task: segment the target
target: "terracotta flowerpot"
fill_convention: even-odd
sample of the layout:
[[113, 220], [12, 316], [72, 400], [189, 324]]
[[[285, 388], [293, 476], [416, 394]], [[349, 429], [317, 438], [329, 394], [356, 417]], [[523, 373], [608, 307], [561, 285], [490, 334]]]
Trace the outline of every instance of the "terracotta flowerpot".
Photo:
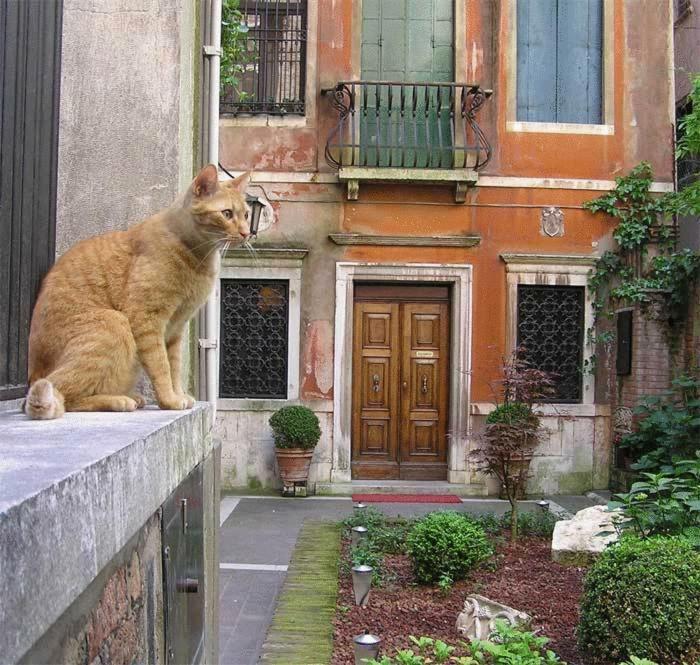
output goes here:
[[299, 448], [294, 448], [286, 449], [276, 448], [275, 452], [281, 479], [284, 486], [290, 485], [295, 482], [307, 481], [308, 477], [313, 451]]

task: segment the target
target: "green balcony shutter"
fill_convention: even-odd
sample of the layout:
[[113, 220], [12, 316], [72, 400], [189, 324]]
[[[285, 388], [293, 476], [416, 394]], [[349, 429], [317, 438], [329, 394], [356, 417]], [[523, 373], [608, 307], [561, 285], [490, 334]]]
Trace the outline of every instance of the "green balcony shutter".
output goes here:
[[517, 0], [517, 119], [521, 121], [598, 124], [602, 121], [602, 62], [603, 0]]
[[[362, 10], [363, 14], [361, 48], [362, 79], [402, 82], [451, 82], [454, 77], [454, 0], [363, 0]], [[409, 147], [404, 154], [406, 166], [424, 167], [446, 165], [451, 159], [451, 140], [449, 136], [449, 112], [446, 108], [440, 119], [433, 113], [414, 131], [401, 133], [398, 109], [398, 87], [394, 88], [393, 113], [389, 113], [388, 87], [379, 89], [380, 112], [376, 114], [377, 92], [374, 87], [367, 90], [367, 118], [361, 118], [361, 164], [387, 166], [398, 165], [401, 150], [380, 149], [378, 157], [376, 144]], [[420, 96], [415, 100], [418, 111], [425, 107], [424, 97]], [[406, 104], [409, 109], [414, 101], [407, 91]]]

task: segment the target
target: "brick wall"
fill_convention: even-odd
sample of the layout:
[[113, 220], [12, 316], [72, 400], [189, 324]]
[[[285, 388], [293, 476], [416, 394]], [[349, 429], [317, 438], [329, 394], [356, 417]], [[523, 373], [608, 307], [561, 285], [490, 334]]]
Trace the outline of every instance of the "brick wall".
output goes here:
[[61, 662], [65, 665], [129, 665], [144, 663], [163, 663], [162, 589], [161, 538], [161, 524], [159, 515], [155, 515], [79, 598], [71, 609], [22, 660], [27, 663]]

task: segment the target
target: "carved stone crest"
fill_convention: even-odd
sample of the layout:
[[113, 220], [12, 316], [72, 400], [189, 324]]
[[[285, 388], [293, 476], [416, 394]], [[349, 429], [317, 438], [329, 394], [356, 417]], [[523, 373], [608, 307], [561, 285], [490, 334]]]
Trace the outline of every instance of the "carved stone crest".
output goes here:
[[474, 594], [466, 597], [463, 610], [458, 616], [456, 624], [457, 631], [468, 639], [474, 639], [487, 640], [491, 635], [496, 627], [495, 620], [504, 620], [512, 626], [526, 626], [531, 622], [531, 617], [525, 613], [493, 601], [483, 596]]
[[541, 228], [544, 235], [551, 237], [562, 237], [564, 234], [564, 218], [563, 211], [559, 208], [551, 206], [542, 209], [541, 216]]

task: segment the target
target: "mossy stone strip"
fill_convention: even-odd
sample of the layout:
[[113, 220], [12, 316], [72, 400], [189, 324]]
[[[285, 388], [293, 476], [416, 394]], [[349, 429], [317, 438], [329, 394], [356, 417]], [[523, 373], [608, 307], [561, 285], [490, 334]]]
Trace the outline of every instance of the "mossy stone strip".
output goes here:
[[340, 527], [335, 524], [310, 521], [304, 523], [300, 532], [288, 571], [262, 652], [261, 662], [273, 665], [326, 665], [330, 663], [333, 644], [333, 621], [338, 591], [338, 568], [340, 553]]

